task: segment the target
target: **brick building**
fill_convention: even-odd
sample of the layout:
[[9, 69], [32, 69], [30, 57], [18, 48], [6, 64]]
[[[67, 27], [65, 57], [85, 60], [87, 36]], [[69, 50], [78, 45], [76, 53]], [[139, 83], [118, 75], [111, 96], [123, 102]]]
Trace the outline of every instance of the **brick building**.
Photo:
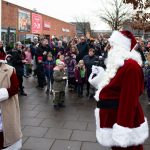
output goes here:
[[[68, 40], [75, 36], [76, 34], [76, 26], [72, 24], [62, 21], [46, 15], [27, 9], [5, 1], [2, 1], [2, 40], [5, 41], [14, 42], [17, 40], [23, 41], [24, 40], [30, 38], [31, 38], [32, 41], [33, 36], [36, 36], [45, 37], [49, 39], [53, 36], [55, 36], [62, 39]], [[9, 38], [8, 36], [9, 34]]]

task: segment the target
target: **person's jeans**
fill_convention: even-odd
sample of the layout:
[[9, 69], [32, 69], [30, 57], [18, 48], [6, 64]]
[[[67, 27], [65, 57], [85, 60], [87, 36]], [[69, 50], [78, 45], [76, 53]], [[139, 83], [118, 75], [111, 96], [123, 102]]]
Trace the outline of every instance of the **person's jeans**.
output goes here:
[[47, 90], [50, 90], [51, 89], [52, 91], [53, 87], [53, 81], [54, 83], [53, 77], [46, 77], [47, 79]]
[[84, 84], [83, 83], [79, 83], [78, 86], [77, 90], [78, 92], [78, 96], [82, 96], [83, 94], [83, 90]]

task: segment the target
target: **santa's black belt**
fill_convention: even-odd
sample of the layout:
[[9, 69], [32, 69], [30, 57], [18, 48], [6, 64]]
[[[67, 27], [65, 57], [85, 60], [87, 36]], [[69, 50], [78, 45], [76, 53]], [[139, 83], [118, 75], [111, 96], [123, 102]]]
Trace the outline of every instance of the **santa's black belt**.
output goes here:
[[119, 103], [117, 99], [107, 100], [109, 99], [105, 100], [99, 100], [97, 103], [97, 108], [104, 109], [117, 109], [119, 105]]

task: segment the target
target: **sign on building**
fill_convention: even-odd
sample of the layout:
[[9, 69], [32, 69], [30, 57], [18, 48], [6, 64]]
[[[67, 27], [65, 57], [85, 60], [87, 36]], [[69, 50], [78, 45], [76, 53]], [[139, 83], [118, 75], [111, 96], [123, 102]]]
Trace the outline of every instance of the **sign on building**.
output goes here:
[[43, 26], [45, 30], [50, 30], [51, 26], [50, 22], [48, 21], [44, 21], [44, 26]]
[[19, 31], [24, 32], [29, 32], [31, 28], [31, 23], [30, 12], [29, 12], [22, 10], [19, 9], [18, 12], [18, 25]]
[[38, 14], [32, 13], [32, 33], [39, 34], [41, 34], [42, 30], [42, 16]]

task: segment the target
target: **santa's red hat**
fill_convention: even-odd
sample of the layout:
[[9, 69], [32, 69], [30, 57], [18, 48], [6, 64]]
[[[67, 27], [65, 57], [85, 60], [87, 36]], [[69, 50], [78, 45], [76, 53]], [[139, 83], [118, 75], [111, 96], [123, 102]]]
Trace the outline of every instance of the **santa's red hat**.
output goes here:
[[109, 39], [110, 44], [113, 45], [120, 45], [118, 46], [122, 47], [127, 50], [130, 51], [135, 47], [136, 43], [137, 43], [135, 38], [133, 34], [129, 31], [127, 30], [123, 30], [125, 31], [113, 31], [113, 32], [110, 38]]

